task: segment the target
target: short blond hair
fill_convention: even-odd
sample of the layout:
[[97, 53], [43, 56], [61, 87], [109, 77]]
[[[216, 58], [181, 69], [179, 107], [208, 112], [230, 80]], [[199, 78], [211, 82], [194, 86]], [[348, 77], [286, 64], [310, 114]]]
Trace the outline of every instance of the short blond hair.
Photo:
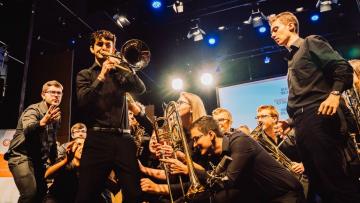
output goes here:
[[63, 89], [63, 87], [61, 83], [55, 80], [50, 80], [52, 81], [47, 81], [42, 87], [42, 91], [43, 93], [47, 91], [50, 86], [54, 86], [60, 88], [62, 91]]
[[230, 111], [224, 108], [218, 107], [220, 108], [217, 108], [212, 111], [212, 115], [215, 116], [213, 115], [217, 115], [221, 113], [225, 113], [229, 119], [232, 124], [233, 119], [232, 116], [232, 115]]
[[70, 133], [71, 131], [71, 137], [74, 139], [79, 138], [74, 136], [74, 131], [77, 130], [81, 129], [85, 129], [86, 132], [87, 130], [87, 128], [85, 124], [80, 122], [79, 123], [75, 123], [71, 128]]
[[268, 110], [270, 111], [270, 115], [277, 118], [278, 120], [279, 116], [279, 113], [275, 107], [271, 105], [262, 105], [258, 107], [257, 110], [258, 113], [263, 110]]
[[360, 78], [360, 59], [353, 59], [348, 61], [352, 67], [354, 71], [354, 72], [356, 75], [357, 76]]
[[293, 23], [295, 28], [294, 32], [297, 34], [299, 34], [299, 23], [297, 18], [293, 13], [286, 11], [287, 12], [278, 13], [280, 14], [270, 16], [268, 19], [270, 26], [277, 20], [279, 20], [282, 24], [286, 25], [290, 23]]

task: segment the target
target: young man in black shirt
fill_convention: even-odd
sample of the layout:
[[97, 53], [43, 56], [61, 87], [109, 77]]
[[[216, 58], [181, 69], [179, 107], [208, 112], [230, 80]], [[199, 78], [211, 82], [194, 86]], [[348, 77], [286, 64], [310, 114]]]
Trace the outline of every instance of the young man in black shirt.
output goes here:
[[[248, 136], [240, 132], [234, 133], [228, 136], [223, 136], [219, 129], [218, 123], [210, 116], [203, 116], [194, 122], [190, 128], [191, 136], [194, 143], [194, 147], [200, 148], [202, 156], [229, 156], [233, 159], [230, 164], [224, 169], [224, 178], [215, 182], [211, 189], [216, 191], [214, 196], [212, 197], [214, 202], [259, 202], [270, 202], [297, 203], [304, 202], [304, 197], [302, 187], [298, 180], [286, 169], [282, 166], [274, 159], [254, 140]], [[208, 173], [201, 170], [196, 170], [200, 180], [207, 180], [210, 178]]]
[[348, 170], [348, 166], [345, 159], [344, 152], [345, 143], [348, 138], [344, 116], [346, 113], [347, 109], [340, 97], [341, 93], [345, 90], [351, 88], [353, 79], [351, 66], [333, 49], [325, 39], [319, 36], [309, 36], [304, 39], [299, 37], [299, 24], [297, 19], [291, 12], [284, 12], [269, 18], [269, 22], [271, 27], [271, 36], [278, 45], [286, 47], [289, 51], [287, 56], [288, 64], [288, 81], [289, 93], [287, 110], [290, 117], [294, 122], [297, 146], [310, 181], [310, 187], [314, 188], [320, 195], [324, 202], [360, 202], [359, 193], [355, 180], [350, 177]]
[[99, 30], [92, 34], [90, 45], [90, 50], [95, 60], [92, 66], [79, 72], [76, 78], [78, 103], [82, 109], [86, 119], [85, 123], [88, 128], [88, 136], [84, 146], [80, 171], [79, 190], [77, 196], [77, 202], [101, 202], [100, 194], [103, 190], [105, 186], [105, 182], [112, 168], [120, 180], [124, 199], [124, 202], [141, 202], [140, 176], [139, 167], [136, 158], [136, 148], [134, 140], [130, 134], [128, 115], [128, 109], [125, 92], [141, 94], [147, 89], [141, 79], [132, 71], [128, 72], [116, 67], [120, 64], [119, 60], [113, 57], [108, 57], [104, 55], [115, 54], [115, 48], [116, 38], [114, 34], [105, 30]]

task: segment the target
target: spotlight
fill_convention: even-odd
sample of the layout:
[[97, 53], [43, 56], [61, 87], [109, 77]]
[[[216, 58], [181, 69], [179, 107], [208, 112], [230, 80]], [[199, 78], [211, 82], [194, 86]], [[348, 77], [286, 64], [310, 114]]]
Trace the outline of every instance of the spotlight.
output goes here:
[[320, 12], [326, 12], [332, 10], [332, 4], [337, 4], [338, 2], [338, 0], [318, 0], [316, 4], [316, 8], [319, 8], [320, 10]]
[[116, 24], [122, 28], [126, 26], [130, 25], [130, 21], [124, 16], [123, 15], [115, 14], [113, 17], [114, 21], [115, 19]]
[[265, 26], [262, 26], [258, 28], [258, 31], [261, 33], [265, 33], [267, 29], [266, 28]]
[[319, 20], [319, 15], [317, 14], [315, 14], [311, 16], [311, 21], [315, 21], [314, 22]]
[[248, 20], [244, 21], [244, 24], [252, 24], [254, 28], [262, 26], [265, 23], [262, 21], [267, 20], [267, 18], [259, 9], [256, 11], [252, 10], [252, 12]]
[[221, 31], [225, 29], [225, 26], [219, 26], [218, 29], [219, 30]]
[[202, 84], [207, 85], [211, 85], [213, 82], [213, 76], [209, 73], [206, 73], [202, 74], [200, 79], [202, 83]]
[[184, 8], [183, 3], [183, 2], [177, 0], [173, 5], [173, 10], [174, 8], [175, 13], [182, 13]]
[[217, 42], [215, 37], [212, 37], [208, 38], [208, 44], [211, 45], [215, 45], [216, 43]]
[[192, 28], [191, 29], [188, 33], [187, 36], [188, 39], [193, 38], [194, 41], [199, 41], [203, 39], [203, 35], [207, 34], [201, 29], [200, 29], [198, 25], [196, 23], [196, 26]]
[[162, 2], [159, 0], [153, 0], [152, 2], [152, 6], [154, 9], [158, 9], [162, 6]]
[[267, 55], [264, 59], [264, 63], [267, 64], [269, 64], [271, 60], [272, 59], [268, 56]]
[[183, 88], [183, 80], [179, 78], [175, 78], [177, 79], [173, 79], [172, 82], [172, 88], [175, 90], [182, 90]]

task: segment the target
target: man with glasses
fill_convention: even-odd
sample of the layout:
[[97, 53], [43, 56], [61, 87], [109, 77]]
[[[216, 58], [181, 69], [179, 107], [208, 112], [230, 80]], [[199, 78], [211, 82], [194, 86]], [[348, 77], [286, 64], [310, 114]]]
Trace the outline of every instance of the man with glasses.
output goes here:
[[[194, 141], [194, 147], [200, 148], [202, 157], [213, 156], [222, 157], [226, 155], [232, 158], [231, 162], [224, 171], [223, 178], [215, 182], [211, 189], [216, 191], [213, 197], [213, 202], [237, 202], [241, 201], [248, 202], [270, 202], [299, 203], [304, 202], [302, 190], [302, 186], [296, 178], [265, 151], [257, 142], [248, 136], [240, 132], [233, 133], [231, 136], [223, 136], [216, 121], [210, 116], [203, 116], [192, 124], [190, 128], [191, 137]], [[200, 180], [205, 181], [209, 179], [209, 173], [201, 170], [196, 170]]]
[[43, 100], [39, 103], [33, 104], [26, 108], [20, 117], [14, 137], [11, 141], [9, 149], [4, 157], [8, 161], [8, 165], [20, 194], [18, 202], [22, 203], [27, 202], [41, 202], [47, 188], [44, 179], [44, 175], [49, 162], [51, 164], [55, 163], [57, 157], [56, 138], [56, 134], [59, 126], [61, 115], [59, 105], [61, 101], [62, 97], [63, 86], [57, 81], [53, 80], [45, 83], [42, 88], [41, 96]]
[[71, 141], [69, 142], [67, 142], [58, 147], [58, 159], [61, 160], [65, 158], [66, 156], [66, 149], [70, 144], [74, 142], [78, 139], [85, 139], [87, 136], [87, 128], [85, 124], [81, 123], [77, 123], [72, 126], [70, 132], [71, 130]]
[[224, 108], [217, 108], [213, 110], [212, 113], [213, 118], [218, 122], [220, 130], [221, 130], [224, 135], [230, 134], [235, 131], [233, 130], [235, 129], [231, 128], [233, 120], [232, 117], [231, 112]]

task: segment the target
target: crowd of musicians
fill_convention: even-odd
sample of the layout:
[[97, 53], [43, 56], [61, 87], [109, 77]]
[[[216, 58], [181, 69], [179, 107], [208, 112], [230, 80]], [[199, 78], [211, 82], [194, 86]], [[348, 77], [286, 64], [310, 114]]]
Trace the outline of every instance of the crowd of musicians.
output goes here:
[[287, 108], [289, 119], [280, 121], [278, 109], [269, 104], [264, 104], [253, 110], [258, 126], [250, 130], [245, 123], [239, 126], [232, 126], [232, 116], [242, 112], [231, 112], [223, 108], [217, 108], [207, 113], [201, 97], [188, 92], [181, 92], [177, 100], [164, 105], [164, 114], [156, 118], [148, 118], [144, 106], [130, 95], [145, 93], [147, 87], [133, 69], [118, 58], [111, 55], [115, 53], [116, 36], [105, 29], [92, 33], [89, 48], [94, 57], [93, 65], [80, 71], [76, 78], [77, 104], [86, 119], [73, 125], [69, 142], [61, 144], [57, 142], [56, 135], [61, 123], [61, 111], [59, 107], [63, 93], [63, 86], [58, 81], [50, 80], [43, 85], [41, 92], [42, 101], [26, 108], [19, 119], [15, 135], [5, 156], [20, 194], [18, 202], [94, 203], [112, 202], [115, 196], [120, 194], [123, 202], [218, 202], [345, 203], [360, 203], [360, 166], [358, 145], [360, 120], [359, 98], [360, 88], [360, 60], [345, 61], [323, 37], [314, 35], [303, 38], [299, 37], [299, 23], [295, 15], [289, 12], [284, 12], [269, 18], [271, 36], [278, 45], [287, 48], [289, 98]]

